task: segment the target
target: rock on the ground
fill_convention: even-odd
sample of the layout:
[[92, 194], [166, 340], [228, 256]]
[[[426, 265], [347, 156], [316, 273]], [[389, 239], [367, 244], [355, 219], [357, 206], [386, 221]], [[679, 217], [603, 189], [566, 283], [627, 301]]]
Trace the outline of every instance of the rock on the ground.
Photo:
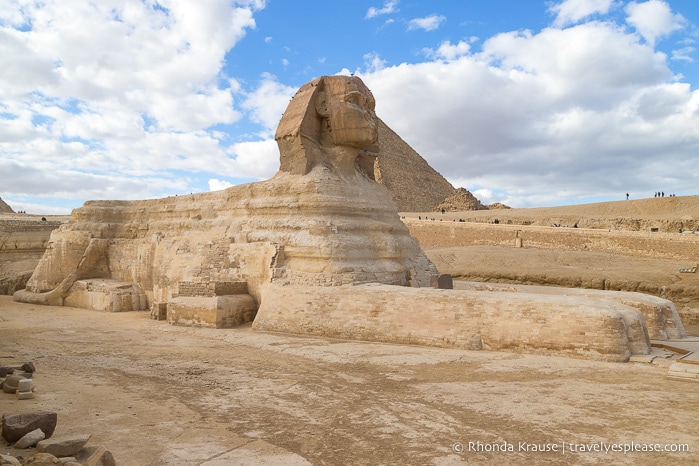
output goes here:
[[9, 443], [15, 443], [26, 434], [36, 429], [41, 429], [45, 435], [45, 438], [49, 438], [53, 435], [57, 422], [57, 413], [53, 412], [39, 411], [30, 413], [12, 414], [5, 413], [2, 417], [3, 422], [2, 429], [2, 437]]
[[0, 466], [21, 466], [21, 465], [20, 461], [16, 458], [10, 455], [8, 455], [0, 454]]
[[37, 451], [49, 453], [60, 458], [65, 457], [69, 457], [77, 455], [89, 440], [92, 435], [84, 435], [77, 437], [48, 440], [42, 440], [37, 445]]
[[23, 372], [34, 373], [36, 370], [34, 365], [32, 361], [24, 363], [21, 367], [21, 370], [25, 371]]
[[84, 466], [116, 466], [116, 463], [111, 452], [102, 446], [92, 446], [90, 447], [86, 447], [81, 450], [80, 454], [76, 456], [77, 461]]
[[21, 437], [14, 445], [14, 448], [19, 449], [23, 449], [30, 448], [34, 446], [39, 442], [45, 438], [45, 433], [41, 429], [37, 428]]
[[3, 391], [6, 393], [14, 394], [18, 388], [19, 381], [25, 377], [18, 374], [10, 374], [5, 380], [3, 386]]
[[47, 453], [36, 453], [23, 465], [28, 466], [47, 466], [60, 465], [61, 463], [59, 459], [52, 455]]

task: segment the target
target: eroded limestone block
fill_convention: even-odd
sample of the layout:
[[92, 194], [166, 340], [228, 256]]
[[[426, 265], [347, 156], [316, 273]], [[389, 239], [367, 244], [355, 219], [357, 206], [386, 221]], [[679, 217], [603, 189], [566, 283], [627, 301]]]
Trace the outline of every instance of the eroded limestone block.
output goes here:
[[111, 312], [122, 312], [143, 310], [147, 309], [147, 299], [145, 293], [138, 285], [110, 279], [88, 279], [76, 281], [64, 299], [64, 305], [69, 306]]
[[33, 391], [25, 391], [23, 392], [18, 390], [16, 393], [16, 396], [18, 400], [24, 400], [33, 399], [35, 395]]
[[681, 379], [692, 380], [699, 382], [699, 365], [695, 364], [680, 362], [676, 362], [669, 367], [668, 373], [668, 377]]
[[453, 289], [453, 280], [451, 274], [438, 274], [431, 277], [430, 285], [432, 288], [445, 289]]
[[154, 320], [167, 320], [167, 303], [153, 303], [151, 306], [150, 317]]
[[33, 387], [33, 383], [32, 379], [29, 379], [23, 378], [18, 381], [17, 390], [21, 392], [24, 392], [31, 391]]
[[257, 304], [254, 298], [247, 294], [205, 297], [178, 297], [168, 303], [168, 322], [172, 324], [201, 326], [219, 328], [229, 328], [252, 322], [257, 312]]

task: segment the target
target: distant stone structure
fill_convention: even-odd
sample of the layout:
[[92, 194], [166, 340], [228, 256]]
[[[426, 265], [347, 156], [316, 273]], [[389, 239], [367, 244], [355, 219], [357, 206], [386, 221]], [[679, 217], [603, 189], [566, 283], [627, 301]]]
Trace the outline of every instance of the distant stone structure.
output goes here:
[[[650, 353], [649, 331], [641, 308], [647, 303], [628, 298], [622, 302], [596, 296], [571, 296], [449, 289], [448, 276], [441, 277], [401, 220], [387, 187], [375, 180], [381, 179], [379, 143], [381, 124], [374, 112], [374, 97], [358, 77], [333, 76], [315, 79], [299, 89], [282, 117], [275, 136], [280, 150], [280, 170], [272, 179], [213, 192], [145, 201], [91, 201], [73, 212], [71, 221], [53, 232], [47, 249], [25, 289], [14, 294], [17, 301], [116, 311], [150, 308], [152, 317], [178, 324], [228, 327], [253, 320], [254, 330], [300, 333], [344, 338], [450, 347], [571, 355], [613, 361], [627, 361], [631, 355]], [[683, 329], [672, 303], [662, 300], [664, 308], [653, 329], [654, 335], [682, 335]]]
[[435, 170], [412, 148], [383, 122], [378, 119], [380, 157], [376, 159], [375, 174], [376, 180], [384, 185], [389, 189], [400, 212], [424, 212], [435, 211], [438, 205], [454, 193], [455, 189], [442, 175]]
[[511, 207], [499, 202], [498, 202], [491, 204], [487, 205], [487, 209], [490, 210], [509, 209], [511, 209]]
[[436, 210], [443, 211], [441, 210], [452, 212], [476, 210], [487, 210], [488, 208], [481, 203], [474, 195], [464, 188], [458, 188], [438, 205]]
[[14, 213], [13, 209], [4, 201], [0, 197], [0, 213]]
[[445, 210], [454, 211], [481, 210], [491, 208], [483, 205], [474, 195], [464, 188], [455, 188], [420, 155], [382, 121], [378, 119], [380, 157], [378, 157], [374, 168], [376, 181], [382, 183], [389, 189], [400, 212], [429, 212]]

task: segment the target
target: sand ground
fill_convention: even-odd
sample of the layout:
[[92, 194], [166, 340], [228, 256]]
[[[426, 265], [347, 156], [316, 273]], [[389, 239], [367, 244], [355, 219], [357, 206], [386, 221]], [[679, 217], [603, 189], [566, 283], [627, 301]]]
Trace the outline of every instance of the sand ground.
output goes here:
[[[112, 313], [15, 303], [9, 296], [0, 296], [0, 363], [12, 365], [32, 360], [36, 366], [36, 398], [18, 402], [13, 395], [0, 393], [0, 412], [57, 411], [59, 419], [55, 437], [91, 433], [90, 444], [101, 444], [111, 450], [120, 465], [169, 465], [298, 464], [332, 465], [571, 464], [662, 464], [693, 465], [699, 463], [699, 393], [696, 382], [666, 378], [669, 360], [659, 356], [654, 363], [602, 363], [575, 359], [491, 352], [478, 352], [344, 341], [253, 332], [249, 327], [225, 330], [173, 326], [149, 319], [146, 312]], [[574, 452], [570, 449], [632, 443], [672, 448], [688, 445], [690, 452]], [[534, 445], [556, 445], [557, 452], [521, 451]], [[513, 452], [475, 451], [480, 450], [511, 445]], [[14, 452], [3, 442], [0, 451]]]

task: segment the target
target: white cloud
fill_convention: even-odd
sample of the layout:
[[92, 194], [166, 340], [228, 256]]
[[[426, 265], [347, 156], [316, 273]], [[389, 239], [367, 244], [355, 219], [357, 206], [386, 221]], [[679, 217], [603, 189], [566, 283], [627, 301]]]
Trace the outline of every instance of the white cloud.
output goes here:
[[[80, 0], [48, 0], [40, 2], [13, 2], [0, 10], [0, 151], [4, 177], [13, 175], [12, 192], [67, 198], [140, 198], [195, 190], [193, 179], [177, 172], [265, 172], [250, 166], [242, 171], [223, 143], [213, 135], [220, 133], [210, 127], [234, 123], [242, 117], [234, 99], [240, 92], [240, 84], [220, 71], [227, 53], [255, 24], [252, 13], [265, 6], [264, 0], [196, 3], [165, 0], [157, 2], [134, 0], [87, 2]], [[0, 188], [9, 191], [9, 182]]]
[[211, 191], [216, 191], [225, 189], [234, 186], [232, 183], [226, 181], [215, 179], [210, 179], [208, 182], [210, 192]]
[[472, 194], [485, 205], [491, 204], [495, 202], [500, 202], [495, 200], [498, 197], [489, 189], [476, 189]]
[[[1, 197], [6, 193], [12, 193], [14, 197], [25, 196], [31, 196], [40, 198], [93, 199], [107, 198], [112, 199], [139, 199], [183, 192], [187, 189], [186, 181], [181, 179], [167, 179], [156, 176], [149, 176], [137, 177], [113, 173], [107, 174], [87, 173], [79, 168], [62, 168], [49, 161], [36, 160], [35, 163], [25, 164], [15, 161], [0, 159], [0, 170], [3, 174], [3, 183]], [[51, 190], [47, 191], [45, 186], [50, 186]]]
[[[609, 23], [593, 22], [562, 29], [546, 29], [537, 34], [529, 32], [499, 34], [483, 43], [483, 52], [463, 55], [452, 60], [390, 66], [360, 74], [377, 98], [377, 114], [452, 183], [485, 195], [484, 202], [502, 202], [517, 207], [557, 204], [563, 198], [569, 203], [576, 199], [615, 198], [635, 187], [634, 197], [642, 197], [659, 189], [696, 193], [696, 149], [699, 145], [699, 91], [692, 90], [690, 84], [676, 83], [667, 63], [668, 58], [623, 29]], [[661, 179], [667, 185], [655, 187]]]
[[430, 31], [438, 29], [443, 22], [446, 21], [446, 17], [439, 15], [433, 14], [428, 16], [420, 18], [416, 18], [412, 19], [408, 22], [408, 30], [414, 30], [421, 29], [426, 31]]
[[[265, 6], [263, 1], [217, 1], [201, 2], [121, 0], [48, 0], [40, 2], [12, 2], [0, 11], [0, 196], [30, 206], [37, 199], [144, 198], [211, 189], [272, 176], [279, 166], [278, 148], [272, 138], [282, 112], [301, 83], [285, 84], [278, 77], [263, 73], [258, 82], [227, 75], [242, 64], [229, 61], [240, 54], [228, 53], [255, 26], [254, 11]], [[376, 94], [378, 115], [456, 186], [465, 186], [487, 203], [499, 201], [517, 207], [554, 204], [561, 199], [613, 198], [628, 191], [636, 198], [655, 191], [695, 193], [698, 177], [695, 153], [699, 145], [699, 93], [668, 67], [668, 61], [688, 72], [695, 45], [692, 41], [679, 42], [658, 52], [654, 43], [688, 25], [661, 0], [631, 2], [623, 11], [620, 2], [566, 0], [551, 7], [555, 26], [538, 31], [503, 32], [486, 40], [476, 50], [474, 40], [446, 34], [436, 40], [436, 49], [422, 49], [428, 61], [390, 65], [382, 56], [389, 53], [378, 40], [376, 50], [363, 54], [363, 69], [355, 70]], [[408, 24], [415, 29], [434, 30], [447, 19], [433, 14]], [[295, 54], [289, 72], [306, 59], [313, 63], [290, 81], [321, 67], [316, 55]], [[601, 18], [614, 8], [626, 13], [628, 24], [615, 24], [612, 18]], [[386, 2], [375, 10], [387, 16], [397, 10], [398, 2]], [[267, 62], [278, 66], [282, 57], [269, 57]], [[257, 46], [268, 40], [260, 33]], [[376, 31], [384, 36], [400, 31]]]
[[228, 171], [224, 173], [235, 178], [253, 177], [260, 179], [270, 178], [278, 171], [280, 162], [279, 161], [280, 156], [277, 143], [272, 139], [262, 141], [238, 143], [229, 148], [229, 153], [235, 156], [235, 165]]
[[260, 135], [267, 138], [272, 137], [275, 131], [281, 117], [289, 102], [298, 89], [281, 84], [275, 77], [269, 74], [263, 74], [261, 83], [256, 90], [247, 95], [242, 107], [249, 112], [251, 120], [263, 126], [263, 131]]
[[381, 8], [373, 7], [369, 7], [365, 16], [365, 19], [370, 19], [382, 15], [393, 13], [399, 10], [395, 7], [400, 3], [396, 0], [390, 0], [385, 2]]
[[606, 108], [609, 103], [629, 95], [634, 86], [647, 85], [670, 79], [672, 75], [667, 67], [665, 55], [639, 43], [633, 35], [627, 34], [621, 29], [608, 24], [592, 22], [563, 30], [547, 29], [536, 35], [529, 32], [499, 34], [485, 42], [483, 48], [483, 58], [500, 65], [500, 70], [527, 82], [546, 87], [542, 94], [551, 100], [550, 105], [562, 105], [567, 106], [576, 101], [585, 107]]
[[549, 11], [557, 15], [553, 26], [562, 27], [576, 23], [595, 14], [607, 14], [613, 4], [613, 0], [565, 0], [560, 3], [550, 6]]
[[369, 72], [375, 72], [380, 70], [384, 68], [386, 64], [386, 61], [382, 59], [379, 54], [375, 52], [371, 52], [363, 55], [364, 64], [366, 68]]
[[657, 39], [667, 35], [677, 30], [684, 28], [686, 21], [681, 15], [673, 13], [669, 5], [665, 2], [661, 0], [650, 0], [643, 3], [631, 2], [626, 6], [627, 22], [636, 28], [636, 29], [650, 44], [654, 44]]
[[460, 41], [456, 44], [452, 45], [448, 40], [441, 43], [437, 50], [427, 49], [424, 50], [426, 57], [438, 59], [453, 60], [461, 56], [466, 55], [470, 52], [471, 48], [470, 44], [464, 41]]
[[682, 48], [672, 51], [671, 59], [677, 61], [694, 62], [693, 54], [696, 52], [696, 48], [693, 46], [687, 46]]

